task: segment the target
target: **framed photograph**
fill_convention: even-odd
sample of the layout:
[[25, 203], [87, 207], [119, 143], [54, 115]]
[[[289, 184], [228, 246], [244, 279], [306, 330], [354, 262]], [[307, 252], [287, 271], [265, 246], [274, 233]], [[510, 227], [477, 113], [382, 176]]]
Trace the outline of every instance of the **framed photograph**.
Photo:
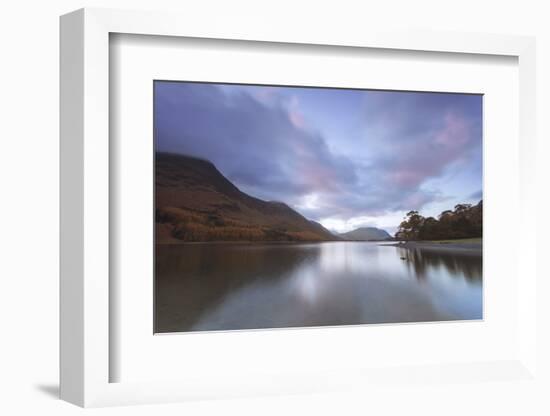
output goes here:
[[483, 203], [482, 178], [482, 94], [393, 91], [155, 80], [153, 86], [155, 162], [155, 293], [155, 333], [281, 328], [483, 319], [482, 248]]
[[[303, 31], [246, 20], [221, 21], [206, 28], [187, 15], [86, 9], [61, 17], [61, 398], [84, 407], [277, 394], [291, 394], [377, 387], [381, 385], [443, 382], [536, 381], [536, 237], [534, 189], [534, 39], [502, 35], [366, 31], [352, 32]], [[507, 216], [519, 219], [515, 227], [501, 227]]]

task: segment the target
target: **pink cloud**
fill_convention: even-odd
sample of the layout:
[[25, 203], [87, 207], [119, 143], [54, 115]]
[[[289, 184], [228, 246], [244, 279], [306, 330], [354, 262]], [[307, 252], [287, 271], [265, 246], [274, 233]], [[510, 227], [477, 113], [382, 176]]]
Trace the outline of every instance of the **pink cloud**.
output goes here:
[[424, 178], [423, 172], [416, 171], [410, 170], [397, 170], [389, 173], [389, 177], [390, 181], [402, 187], [409, 187], [418, 185]]
[[428, 178], [441, 174], [446, 167], [455, 162], [462, 160], [468, 152], [472, 143], [472, 133], [470, 125], [459, 115], [449, 111], [444, 117], [442, 128], [423, 139], [407, 143], [399, 142], [399, 148], [393, 148], [394, 155], [388, 163], [392, 169], [388, 169], [386, 178], [390, 184], [402, 188], [413, 188], [417, 187]]
[[289, 118], [293, 125], [297, 128], [304, 128], [305, 126], [305, 120], [302, 114], [299, 112], [295, 110], [291, 110], [289, 113]]
[[300, 104], [298, 99], [296, 96], [292, 96], [289, 102], [288, 107], [288, 115], [290, 120], [294, 127], [301, 129], [305, 128], [305, 119], [302, 112], [300, 110]]
[[468, 143], [470, 138], [470, 132], [467, 123], [462, 118], [451, 112], [448, 112], [445, 116], [445, 125], [442, 131], [435, 135], [434, 143], [453, 149], [459, 148]]

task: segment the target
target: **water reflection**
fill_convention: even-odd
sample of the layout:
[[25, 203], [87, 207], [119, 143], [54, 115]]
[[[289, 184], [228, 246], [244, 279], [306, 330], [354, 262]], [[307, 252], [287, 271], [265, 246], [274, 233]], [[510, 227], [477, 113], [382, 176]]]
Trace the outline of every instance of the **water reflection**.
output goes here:
[[481, 318], [482, 309], [481, 272], [481, 258], [453, 253], [425, 252], [362, 242], [336, 242], [316, 244], [206, 244], [160, 245], [156, 247], [155, 315], [157, 332], [266, 328], [398, 322], [410, 322]]
[[482, 273], [482, 258], [475, 253], [463, 252], [458, 250], [453, 252], [442, 252], [434, 250], [422, 248], [397, 248], [397, 254], [401, 260], [405, 260], [407, 267], [412, 268], [416, 277], [420, 280], [425, 279], [437, 269], [443, 268], [449, 272], [450, 276], [459, 277], [463, 277], [469, 280], [481, 283]]

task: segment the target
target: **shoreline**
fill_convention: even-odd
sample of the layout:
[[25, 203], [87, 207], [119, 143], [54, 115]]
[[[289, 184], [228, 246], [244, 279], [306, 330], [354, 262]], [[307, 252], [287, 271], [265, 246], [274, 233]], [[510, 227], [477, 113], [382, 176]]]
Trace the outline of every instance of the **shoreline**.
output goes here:
[[459, 242], [453, 243], [442, 243], [426, 241], [410, 241], [406, 242], [401, 242], [390, 244], [385, 244], [388, 246], [413, 250], [416, 249], [437, 252], [445, 252], [476, 255], [481, 256], [483, 247], [482, 242], [476, 243], [463, 243]]
[[482, 242], [442, 242], [420, 241], [389, 241], [377, 240], [365, 241], [343, 240], [326, 240], [324, 241], [163, 241], [155, 242], [155, 246], [170, 246], [193, 245], [288, 245], [299, 245], [322, 244], [338, 242], [345, 243], [369, 243], [387, 247], [393, 247], [412, 250], [419, 250], [435, 252], [460, 254], [482, 256]]
[[[241, 241], [230, 240], [226, 241], [186, 241], [182, 240], [180, 241], [158, 241], [153, 244], [158, 245], [189, 245], [212, 244], [222, 244], [237, 245], [272, 244], [276, 245], [281, 244], [321, 244], [339, 242], [368, 243], [385, 243], [383, 242], [391, 243], [391, 241], [379, 240], [320, 240], [305, 241], [307, 240], [299, 241], [271, 241], [267, 240], [263, 241], [258, 240], [254, 241], [243, 240]], [[386, 244], [390, 246], [394, 244]]]
[[319, 244], [335, 242], [340, 242], [340, 240], [306, 241], [252, 241], [254, 240], [249, 241], [245, 240], [239, 241], [230, 240], [226, 241], [185, 241], [160, 241], [153, 243], [156, 245], [202, 245], [206, 244], [235, 245], [252, 245], [271, 244], [275, 245], [290, 244]]

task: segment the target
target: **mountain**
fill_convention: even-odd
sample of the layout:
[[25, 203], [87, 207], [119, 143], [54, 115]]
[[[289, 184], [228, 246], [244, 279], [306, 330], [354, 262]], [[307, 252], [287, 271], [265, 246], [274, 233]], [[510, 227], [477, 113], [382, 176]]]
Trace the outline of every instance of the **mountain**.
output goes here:
[[338, 239], [320, 224], [307, 219], [282, 202], [264, 201], [253, 197], [241, 191], [223, 175], [211, 162], [193, 157], [166, 153], [157, 153], [155, 159], [155, 202], [156, 242], [196, 241], [326, 241]]
[[373, 227], [362, 227], [346, 233], [341, 233], [340, 235], [343, 239], [347, 240], [360, 241], [377, 241], [391, 239], [391, 235], [387, 232], [385, 230]]

